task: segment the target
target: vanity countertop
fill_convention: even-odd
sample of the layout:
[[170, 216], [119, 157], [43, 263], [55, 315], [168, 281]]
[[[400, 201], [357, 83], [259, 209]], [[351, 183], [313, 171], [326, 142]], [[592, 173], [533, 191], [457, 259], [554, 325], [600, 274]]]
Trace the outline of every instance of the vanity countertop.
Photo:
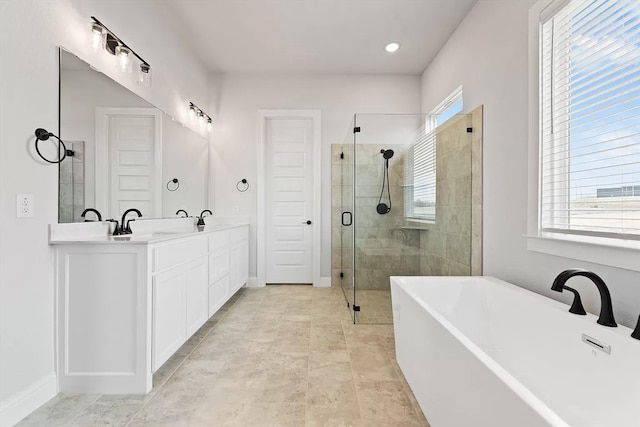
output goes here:
[[237, 223], [235, 224], [215, 224], [207, 225], [200, 229], [195, 226], [185, 228], [165, 229], [148, 232], [136, 232], [134, 228], [134, 234], [115, 236], [109, 234], [85, 236], [79, 235], [59, 236], [50, 237], [49, 244], [55, 245], [66, 244], [152, 244], [183, 238], [192, 237], [218, 231], [241, 227], [250, 225], [247, 223]]

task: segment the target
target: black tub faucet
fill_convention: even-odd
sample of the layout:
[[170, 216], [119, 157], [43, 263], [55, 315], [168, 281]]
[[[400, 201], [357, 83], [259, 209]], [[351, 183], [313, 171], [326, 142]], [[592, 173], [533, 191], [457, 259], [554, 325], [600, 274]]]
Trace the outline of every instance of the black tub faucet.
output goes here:
[[188, 214], [186, 210], [182, 209], [181, 209], [177, 211], [176, 214], [177, 215], [181, 214], [179, 213], [182, 212], [186, 215], [183, 217], [188, 217]]
[[197, 226], [204, 226], [205, 224], [204, 219], [204, 215], [205, 213], [209, 213], [209, 215], [212, 215], [212, 212], [208, 209], [206, 209], [202, 211], [199, 217], [197, 224]]
[[[102, 217], [100, 213], [97, 209], [92, 208], [88, 208], [84, 210], [80, 216], [83, 218], [85, 218], [85, 216], [88, 212], [92, 212], [96, 214], [98, 221], [102, 221]], [[91, 222], [93, 221], [89, 220], [85, 219], [84, 222]]]
[[640, 316], [639, 316], [637, 325], [631, 335], [633, 338], [640, 340]]
[[[138, 217], [142, 217], [142, 216], [141, 212], [137, 209], [133, 208], [130, 209], [129, 209], [124, 212], [120, 223], [122, 228], [122, 234], [132, 234], [132, 232], [128, 224], [129, 223], [125, 223], [127, 214], [131, 212], [135, 212], [138, 216]], [[125, 224], [127, 224], [126, 228]]]
[[[569, 269], [560, 273], [555, 279], [551, 288], [553, 290], [557, 292], [561, 292], [565, 289], [572, 291], [574, 290], [565, 286], [565, 283], [571, 278], [575, 276], [582, 276], [591, 280], [598, 289], [601, 299], [601, 311], [597, 323], [606, 326], [613, 327], [617, 327], [614, 317], [610, 293], [604, 281], [596, 274], [590, 271], [582, 269]], [[577, 291], [573, 294], [576, 295]]]

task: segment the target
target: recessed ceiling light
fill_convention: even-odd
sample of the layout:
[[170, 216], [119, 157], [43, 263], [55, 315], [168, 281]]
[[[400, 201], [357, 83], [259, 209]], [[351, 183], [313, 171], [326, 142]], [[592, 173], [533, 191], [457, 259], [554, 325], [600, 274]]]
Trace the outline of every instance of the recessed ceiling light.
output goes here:
[[399, 49], [400, 45], [397, 43], [393, 42], [386, 45], [385, 50], [389, 53], [393, 53], [397, 51]]

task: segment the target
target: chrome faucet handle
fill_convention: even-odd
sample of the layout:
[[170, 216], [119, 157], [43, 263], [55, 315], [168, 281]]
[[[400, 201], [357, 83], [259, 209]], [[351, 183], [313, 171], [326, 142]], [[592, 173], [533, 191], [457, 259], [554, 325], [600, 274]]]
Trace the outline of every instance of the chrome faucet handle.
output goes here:
[[636, 339], [639, 340], [640, 340], [640, 316], [639, 316], [637, 325], [631, 335], [631, 337]]

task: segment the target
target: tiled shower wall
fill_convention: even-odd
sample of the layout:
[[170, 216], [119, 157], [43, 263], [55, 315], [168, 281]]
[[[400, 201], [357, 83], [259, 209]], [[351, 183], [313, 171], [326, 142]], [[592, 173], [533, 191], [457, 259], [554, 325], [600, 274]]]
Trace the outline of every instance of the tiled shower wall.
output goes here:
[[84, 141], [66, 142], [67, 149], [74, 151], [74, 156], [67, 156], [63, 162], [59, 165], [59, 222], [64, 223], [75, 222], [79, 222], [83, 220], [80, 216], [85, 207], [84, 198], [85, 175], [84, 162]]
[[[356, 273], [358, 280], [358, 289], [389, 289], [389, 275], [482, 275], [482, 107], [477, 107], [471, 114], [457, 116], [440, 128], [437, 133], [436, 224], [421, 225], [404, 221], [404, 163], [406, 150], [411, 146], [401, 145], [356, 145], [356, 219]], [[342, 144], [334, 144], [332, 150], [332, 285], [340, 285], [340, 272], [344, 270], [345, 280], [350, 280], [351, 258], [341, 260], [341, 241], [350, 244], [351, 227], [341, 227], [341, 204], [352, 196], [352, 161], [348, 152], [341, 160]], [[382, 162], [380, 152], [382, 148], [395, 150], [395, 155], [390, 161], [390, 178], [393, 209], [388, 215], [380, 215], [375, 211], [382, 183]]]
[[421, 265], [421, 274], [427, 276], [461, 276], [482, 274], [482, 112], [482, 107], [478, 107], [470, 114], [454, 117], [437, 130], [436, 141], [436, 223], [428, 225], [428, 230], [421, 231], [421, 247], [423, 255]]
[[[392, 144], [383, 145], [371, 144], [356, 145], [356, 206], [355, 210], [356, 242], [356, 276], [358, 289], [389, 289], [389, 275], [419, 275], [421, 268], [420, 234], [418, 230], [404, 228], [404, 189], [403, 191], [406, 151], [411, 146]], [[349, 280], [350, 259], [346, 259], [343, 266], [341, 256], [341, 241], [349, 245], [352, 227], [341, 227], [342, 197], [351, 197], [353, 175], [344, 176], [343, 169], [351, 172], [351, 164], [345, 168], [343, 162], [350, 162], [349, 153], [345, 153], [345, 160], [340, 158], [343, 145], [332, 145], [332, 254], [333, 284], [339, 284], [341, 270], [347, 275], [343, 280]], [[382, 187], [383, 167], [382, 149], [394, 149], [394, 155], [389, 161], [389, 180], [392, 208], [388, 214], [379, 215], [376, 210]], [[388, 203], [386, 189], [382, 202]], [[340, 232], [347, 233], [346, 238], [341, 239]]]

